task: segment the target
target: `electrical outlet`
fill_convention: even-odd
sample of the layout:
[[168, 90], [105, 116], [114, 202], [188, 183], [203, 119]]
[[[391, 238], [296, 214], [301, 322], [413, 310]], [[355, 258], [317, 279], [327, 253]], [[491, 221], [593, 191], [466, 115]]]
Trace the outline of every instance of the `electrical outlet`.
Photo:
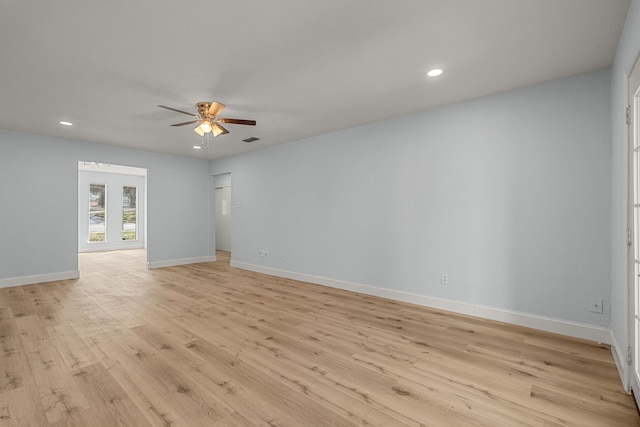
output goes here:
[[590, 298], [590, 312], [602, 314], [603, 312], [603, 302], [602, 298]]
[[448, 284], [448, 274], [444, 273], [442, 273], [441, 276], [441, 281], [440, 279], [441, 284], [446, 285]]

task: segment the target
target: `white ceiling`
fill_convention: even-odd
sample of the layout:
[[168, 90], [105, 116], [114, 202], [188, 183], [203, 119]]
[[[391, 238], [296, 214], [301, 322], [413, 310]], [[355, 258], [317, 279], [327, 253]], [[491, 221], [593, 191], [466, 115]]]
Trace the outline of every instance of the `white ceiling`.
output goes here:
[[[45, 1], [3, 0], [0, 9], [0, 128], [210, 159], [287, 142], [515, 88], [610, 67], [630, 0], [232, 0], [153, 0], [67, 0]], [[172, 127], [168, 125], [189, 120], [188, 116], [157, 108], [158, 103], [195, 113], [195, 102], [216, 100], [228, 105], [221, 116], [257, 120], [257, 126], [226, 125], [232, 133], [218, 137], [210, 149], [197, 151], [191, 147], [201, 141], [192, 126]], [[446, 73], [438, 79], [427, 79], [423, 73], [433, 67], [443, 67]], [[248, 145], [241, 140], [255, 135], [261, 140]], [[72, 127], [60, 126], [60, 119], [74, 122]]]

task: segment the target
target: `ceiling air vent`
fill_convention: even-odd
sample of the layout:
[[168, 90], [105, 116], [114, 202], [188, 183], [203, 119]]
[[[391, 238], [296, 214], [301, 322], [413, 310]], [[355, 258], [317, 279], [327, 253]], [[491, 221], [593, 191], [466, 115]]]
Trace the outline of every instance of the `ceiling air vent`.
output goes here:
[[255, 137], [252, 137], [242, 140], [246, 143], [251, 143], [259, 140], [259, 138]]

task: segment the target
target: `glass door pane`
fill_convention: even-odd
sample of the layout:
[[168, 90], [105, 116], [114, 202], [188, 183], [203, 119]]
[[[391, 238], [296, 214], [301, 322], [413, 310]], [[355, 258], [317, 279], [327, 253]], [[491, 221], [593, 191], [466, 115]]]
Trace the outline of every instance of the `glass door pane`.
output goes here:
[[137, 187], [133, 186], [123, 186], [122, 207], [122, 240], [130, 241], [133, 240], [137, 240]]
[[89, 205], [89, 242], [106, 242], [106, 184], [90, 184]]

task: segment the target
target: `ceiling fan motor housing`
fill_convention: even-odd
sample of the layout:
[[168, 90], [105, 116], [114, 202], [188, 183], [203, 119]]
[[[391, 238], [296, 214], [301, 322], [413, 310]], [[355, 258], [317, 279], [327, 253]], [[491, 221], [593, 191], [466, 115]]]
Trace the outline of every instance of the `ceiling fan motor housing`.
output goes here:
[[207, 102], [199, 102], [195, 105], [197, 106], [200, 117], [205, 118], [208, 116], [208, 113], [211, 106], [211, 103]]

